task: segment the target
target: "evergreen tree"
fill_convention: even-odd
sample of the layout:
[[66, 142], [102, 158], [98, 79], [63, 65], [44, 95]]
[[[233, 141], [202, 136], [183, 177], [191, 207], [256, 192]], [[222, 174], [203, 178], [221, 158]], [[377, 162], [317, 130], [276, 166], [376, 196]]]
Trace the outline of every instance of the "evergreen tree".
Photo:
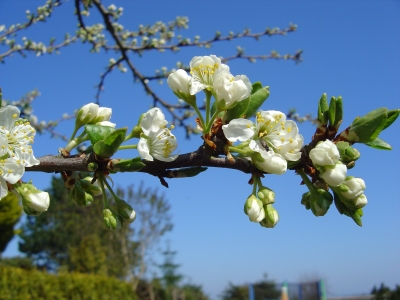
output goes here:
[[1, 199], [0, 204], [0, 254], [6, 250], [7, 244], [11, 241], [15, 234], [15, 226], [19, 221], [22, 214], [22, 208], [19, 204], [19, 200], [17, 196], [9, 192], [7, 196]]
[[[277, 287], [274, 281], [268, 279], [266, 274], [264, 274], [264, 278], [261, 280], [253, 284], [254, 294], [254, 299], [256, 300], [275, 299], [279, 298], [281, 292]], [[222, 296], [221, 294], [221, 299], [226, 300], [249, 300], [249, 285], [235, 285], [229, 282], [229, 286], [224, 290]]]

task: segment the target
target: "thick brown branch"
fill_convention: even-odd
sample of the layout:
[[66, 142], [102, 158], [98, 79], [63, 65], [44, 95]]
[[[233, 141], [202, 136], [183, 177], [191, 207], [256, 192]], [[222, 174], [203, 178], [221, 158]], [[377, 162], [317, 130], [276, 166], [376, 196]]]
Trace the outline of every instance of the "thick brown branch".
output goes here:
[[[173, 162], [153, 161], [142, 160], [145, 165], [139, 172], [147, 173], [159, 177], [165, 176], [169, 170], [179, 168], [201, 166], [234, 169], [246, 173], [261, 173], [258, 169], [254, 167], [250, 161], [240, 158], [234, 158], [231, 160], [225, 157], [212, 157], [204, 153], [201, 146], [198, 151], [179, 155], [177, 159]], [[88, 166], [89, 162], [96, 161], [93, 155], [83, 157], [64, 158], [57, 156], [49, 155], [39, 158], [40, 164], [36, 166], [28, 167], [27, 166], [26, 171], [54, 172], [71, 171], [88, 171]], [[97, 161], [99, 165], [102, 163]]]

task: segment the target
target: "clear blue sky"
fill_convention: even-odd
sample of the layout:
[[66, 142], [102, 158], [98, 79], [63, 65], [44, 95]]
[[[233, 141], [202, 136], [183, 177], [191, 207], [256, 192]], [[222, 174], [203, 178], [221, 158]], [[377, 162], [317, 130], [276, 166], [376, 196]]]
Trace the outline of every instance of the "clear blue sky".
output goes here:
[[[126, 174], [114, 177], [115, 183], [122, 186], [143, 181], [148, 186], [158, 186], [165, 194], [172, 206], [174, 229], [168, 236], [172, 249], [177, 250], [176, 262], [181, 264], [181, 273], [194, 283], [203, 285], [205, 291], [215, 299], [227, 285], [229, 281], [238, 284], [260, 280], [264, 272], [279, 283], [285, 280], [293, 282], [308, 278], [322, 277], [326, 280], [329, 296], [369, 293], [373, 286], [382, 282], [391, 287], [400, 284], [400, 198], [398, 190], [400, 143], [399, 133], [400, 124], [399, 120], [381, 136], [393, 146], [393, 151], [383, 152], [358, 145], [362, 157], [348, 174], [364, 178], [367, 186], [366, 193], [369, 203], [364, 209], [363, 228], [358, 227], [351, 219], [340, 215], [333, 206], [325, 217], [316, 218], [299, 203], [306, 188], [299, 185], [301, 179], [290, 172], [281, 176], [269, 176], [262, 182], [276, 192], [276, 208], [280, 215], [280, 221], [274, 229], [268, 230], [250, 222], [243, 212], [243, 205], [252, 188], [247, 183], [249, 176], [235, 171], [211, 169], [194, 179], [169, 180], [169, 190], [160, 186], [158, 179], [140, 174]], [[136, 29], [139, 24], [151, 24], [159, 20], [166, 22], [180, 15], [190, 17], [189, 30], [182, 32], [183, 36], [209, 38], [218, 30], [225, 34], [232, 30], [237, 32], [247, 27], [258, 33], [268, 27], [285, 27], [291, 22], [298, 25], [298, 31], [287, 36], [263, 38], [258, 42], [249, 39], [218, 44], [210, 49], [197, 48], [185, 49], [175, 54], [148, 53], [142, 58], [135, 57], [133, 61], [144, 74], [150, 75], [162, 66], [173, 67], [178, 60], [188, 63], [193, 56], [213, 54], [227, 56], [234, 54], [236, 45], [243, 46], [248, 54], [263, 54], [275, 49], [281, 53], [292, 53], [302, 48], [304, 61], [299, 66], [290, 61], [260, 61], [254, 64], [242, 60], [229, 63], [233, 74], [246, 74], [250, 79], [270, 86], [271, 95], [262, 108], [285, 111], [295, 106], [301, 114], [316, 113], [317, 102], [322, 93], [343, 97], [345, 110], [344, 125], [348, 125], [356, 116], [362, 115], [378, 107], [399, 108], [400, 82], [400, 1], [283, 1], [279, 3], [271, 1], [210, 1], [194, 2], [180, 1], [115, 1], [115, 5], [125, 7], [121, 22], [127, 28]], [[35, 113], [43, 120], [57, 119], [63, 114], [94, 100], [94, 88], [112, 53], [90, 54], [88, 46], [77, 44], [62, 50], [60, 55], [22, 58], [16, 55], [0, 66], [0, 83], [5, 98], [15, 100], [36, 87], [42, 93], [34, 105]], [[144, 94], [141, 86], [133, 83], [130, 74], [121, 74], [117, 71], [107, 78], [105, 90], [102, 94], [101, 105], [113, 108], [112, 120], [119, 126], [133, 126], [140, 114], [150, 107], [151, 99]], [[61, 40], [65, 32], [74, 32], [77, 21], [73, 14], [73, 0], [56, 10], [49, 22], [23, 32], [22, 35], [46, 41], [54, 36]], [[45, 1], [0, 1], [0, 24], [10, 24], [25, 21], [25, 9], [33, 10]], [[36, 138], [34, 149], [36, 157], [57, 153], [57, 149], [65, 145], [59, 140], [50, 140], [48, 134]], [[175, 133], [180, 139], [180, 152], [184, 153], [196, 149], [202, 142], [196, 135], [190, 140], [184, 140], [182, 129], [176, 129]], [[25, 174], [25, 180], [33, 179], [38, 188], [48, 188], [50, 175]], [[175, 97], [165, 84], [154, 88], [166, 99], [175, 102]], [[308, 143], [313, 132], [312, 125], [300, 125], [300, 131]], [[59, 129], [68, 135], [73, 126], [72, 122], [62, 124]], [[15, 240], [7, 250], [6, 255], [16, 255], [17, 248]]]

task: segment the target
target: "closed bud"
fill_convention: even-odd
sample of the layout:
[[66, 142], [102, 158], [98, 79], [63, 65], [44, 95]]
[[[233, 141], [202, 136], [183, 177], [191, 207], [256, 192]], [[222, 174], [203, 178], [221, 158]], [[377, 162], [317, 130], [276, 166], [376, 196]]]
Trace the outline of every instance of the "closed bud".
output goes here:
[[273, 204], [275, 201], [275, 192], [270, 189], [264, 186], [261, 186], [258, 191], [257, 195], [264, 205]]
[[318, 168], [320, 172], [320, 175], [325, 182], [330, 186], [334, 187], [338, 186], [345, 180], [347, 173], [347, 168], [342, 162], [338, 161], [335, 165], [331, 166], [328, 166], [330, 165], [324, 167]]
[[336, 144], [336, 145], [339, 151], [341, 161], [345, 164], [355, 161], [360, 157], [360, 152], [356, 149], [351, 146], [350, 145], [348, 142], [341, 141]]
[[279, 220], [279, 216], [278, 213], [274, 207], [270, 204], [266, 205], [264, 205], [265, 217], [260, 223], [261, 226], [267, 228], [271, 228], [275, 227], [275, 226]]
[[251, 222], [260, 222], [265, 217], [265, 213], [263, 207], [263, 203], [253, 194], [248, 197], [248, 198], [245, 203], [244, 207], [244, 211], [248, 216]]
[[356, 178], [352, 176], [348, 176], [339, 187], [340, 194], [347, 199], [355, 199], [359, 197], [359, 196], [363, 194], [366, 187], [364, 180], [360, 178]]
[[76, 119], [76, 128], [79, 128], [86, 124], [89, 124], [93, 122], [97, 116], [98, 110], [99, 110], [99, 106], [98, 105], [93, 103], [90, 103], [85, 105], [77, 112]]
[[121, 217], [117, 214], [115, 214], [112, 210], [108, 209], [104, 209], [103, 212], [103, 220], [108, 229], [120, 229], [123, 223], [123, 221]]
[[319, 189], [315, 191], [317, 192], [310, 193], [311, 195], [309, 199], [310, 203], [310, 207], [314, 215], [318, 217], [319, 216], [324, 216], [327, 212], [329, 208], [333, 201], [333, 196], [328, 192], [323, 189]]
[[[112, 109], [110, 108], [103, 107], [99, 107], [95, 118], [91, 123], [95, 124], [101, 122], [106, 122], [110, 121], [111, 115], [112, 113]], [[115, 125], [111, 127], [115, 127]], [[108, 125], [104, 125], [102, 126], [106, 126]], [[112, 122], [111, 124], [113, 124]], [[99, 125], [101, 125], [100, 123]]]
[[126, 221], [130, 223], [132, 223], [136, 218], [136, 213], [130, 205], [123, 200], [121, 199], [119, 199], [116, 203], [118, 214]]
[[15, 185], [15, 187], [22, 199], [22, 203], [24, 211], [27, 215], [37, 216], [46, 211], [47, 211], [50, 203], [50, 198], [48, 193], [37, 189], [32, 183], [23, 183]]
[[82, 179], [78, 179], [79, 183], [86, 193], [88, 193], [94, 197], [97, 197], [102, 195], [102, 191], [100, 186], [98, 185], [98, 181], [96, 181], [92, 183], [93, 178], [88, 176]]
[[81, 185], [79, 181], [76, 181], [74, 186], [70, 189], [70, 199], [76, 203], [77, 205], [85, 207], [91, 205], [93, 201], [93, 199], [92, 195], [86, 192], [85, 191]]
[[309, 210], [311, 207], [310, 201], [311, 193], [309, 192], [307, 192], [302, 195], [301, 204], [304, 205], [307, 210]]

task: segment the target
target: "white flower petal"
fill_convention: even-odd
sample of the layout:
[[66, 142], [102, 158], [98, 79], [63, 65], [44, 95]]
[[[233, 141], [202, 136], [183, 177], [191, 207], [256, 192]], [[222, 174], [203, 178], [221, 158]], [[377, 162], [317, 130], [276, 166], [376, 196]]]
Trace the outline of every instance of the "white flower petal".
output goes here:
[[1, 176], [0, 178], [0, 200], [6, 196], [7, 196], [8, 192], [8, 187], [6, 182]]
[[161, 129], [165, 127], [168, 123], [165, 119], [165, 117], [163, 113], [159, 108], [155, 107], [146, 112], [142, 118], [140, 126], [142, 127], [143, 133], [147, 136], [151, 134], [151, 132], [157, 132]]
[[0, 127], [4, 127], [8, 129], [13, 128], [14, 126], [15, 121], [19, 118], [20, 114], [20, 110], [17, 107], [9, 105], [5, 107], [0, 109]]
[[150, 151], [148, 143], [146, 138], [140, 138], [139, 143], [138, 141], [137, 149], [141, 157], [146, 160], [153, 161], [153, 157], [150, 155]]
[[240, 118], [240, 119], [232, 119], [228, 125], [223, 125], [222, 128], [223, 131], [225, 136], [229, 141], [234, 142], [238, 141], [242, 142], [248, 140], [254, 136], [255, 134], [254, 128], [254, 124], [252, 121], [245, 119]]

